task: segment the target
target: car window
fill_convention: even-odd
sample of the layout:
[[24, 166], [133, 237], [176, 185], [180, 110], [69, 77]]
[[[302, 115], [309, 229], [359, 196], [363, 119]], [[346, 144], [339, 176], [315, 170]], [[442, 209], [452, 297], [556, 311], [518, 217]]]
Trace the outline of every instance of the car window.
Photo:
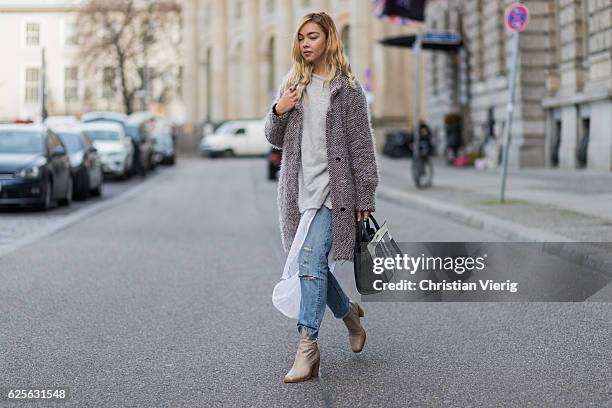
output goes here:
[[130, 125], [126, 126], [126, 134], [131, 138], [135, 140], [140, 140], [140, 126], [136, 125]]
[[93, 143], [91, 139], [87, 133], [86, 132], [82, 132], [82, 139], [86, 149], [88, 149], [92, 147], [93, 145]]
[[49, 131], [48, 133], [47, 131], [48, 137], [48, 148], [50, 153], [54, 148], [59, 147], [63, 148], [64, 150], [64, 146], [60, 140], [55, 134], [55, 133]]
[[42, 135], [40, 132], [26, 131], [8, 131], [0, 130], [0, 153], [11, 154], [23, 154], [42, 153], [44, 144]]
[[235, 136], [236, 135], [244, 135], [246, 132], [245, 128], [239, 128], [234, 131]]
[[222, 134], [232, 134], [237, 126], [237, 123], [227, 122], [219, 126], [215, 132], [215, 133]]
[[83, 151], [84, 147], [79, 133], [60, 133], [59, 136], [61, 140], [65, 146], [68, 152], [72, 154], [79, 151]]
[[120, 140], [119, 133], [115, 131], [105, 130], [91, 130], [87, 132], [90, 138], [94, 141], [118, 141]]

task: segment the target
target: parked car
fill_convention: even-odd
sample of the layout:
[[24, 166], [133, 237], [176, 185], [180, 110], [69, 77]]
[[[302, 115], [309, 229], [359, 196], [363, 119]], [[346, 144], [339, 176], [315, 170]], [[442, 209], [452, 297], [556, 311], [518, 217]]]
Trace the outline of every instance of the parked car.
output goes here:
[[81, 122], [85, 123], [98, 122], [102, 121], [105, 122], [114, 122], [119, 124], [125, 127], [125, 123], [128, 117], [128, 116], [122, 113], [117, 112], [103, 111], [95, 111], [93, 112], [89, 112], [81, 116]]
[[153, 133], [154, 147], [154, 159], [156, 163], [172, 165], [176, 164], [176, 151], [175, 147], [174, 140], [171, 133], [166, 133], [161, 132], [157, 133]]
[[89, 112], [81, 116], [81, 120], [83, 123], [106, 122], [116, 123], [122, 126], [124, 134], [127, 135], [128, 139], [132, 144], [132, 156], [130, 160], [130, 166], [128, 170], [128, 174], [123, 175], [120, 177], [124, 178], [128, 177], [136, 172], [140, 167], [137, 170], [136, 165], [140, 163], [140, 149], [136, 149], [138, 145], [136, 141], [132, 140], [128, 131], [127, 121], [129, 116], [119, 112], [105, 111], [95, 111], [93, 112]]
[[174, 165], [176, 161], [176, 128], [170, 120], [163, 118], [156, 118], [155, 126], [151, 134], [153, 140], [154, 150], [154, 162], [157, 164], [165, 164]]
[[75, 125], [79, 123], [78, 119], [74, 116], [49, 116], [44, 120], [44, 125], [50, 128], [53, 128], [59, 126]]
[[69, 156], [73, 181], [73, 197], [80, 199], [87, 199], [90, 195], [97, 196], [102, 195], [103, 174], [101, 160], [100, 156], [91, 139], [80, 127], [74, 126], [54, 127], [53, 129], [58, 135], [67, 149]]
[[282, 150], [272, 147], [268, 155], [268, 180], [277, 180], [279, 173], [281, 165], [282, 157]]
[[213, 134], [205, 136], [200, 143], [200, 151], [202, 155], [207, 155], [210, 157], [217, 157], [223, 155], [241, 156], [242, 155], [255, 155], [262, 156], [268, 154], [270, 146], [265, 137], [264, 128], [264, 121], [260, 120], [236, 120], [226, 122], [217, 128]]
[[72, 201], [73, 184], [70, 171], [70, 161], [66, 148], [59, 137], [52, 130], [40, 125], [0, 125], [0, 205], [10, 205], [35, 206], [43, 210], [49, 209], [55, 199], [61, 205], [70, 205]]
[[156, 164], [154, 161], [154, 150], [153, 141], [151, 134], [155, 127], [156, 118], [151, 112], [135, 112], [129, 116], [125, 122], [126, 134], [132, 139], [134, 147], [137, 151], [134, 158], [134, 165], [140, 165], [143, 174], [155, 168]]
[[94, 146], [99, 154], [102, 166], [102, 170], [104, 174], [111, 175], [116, 177], [125, 178], [129, 177], [132, 166], [133, 154], [133, 147], [130, 138], [125, 135], [123, 128], [119, 123], [107, 122], [102, 121], [82, 124], [80, 128], [92, 141]]

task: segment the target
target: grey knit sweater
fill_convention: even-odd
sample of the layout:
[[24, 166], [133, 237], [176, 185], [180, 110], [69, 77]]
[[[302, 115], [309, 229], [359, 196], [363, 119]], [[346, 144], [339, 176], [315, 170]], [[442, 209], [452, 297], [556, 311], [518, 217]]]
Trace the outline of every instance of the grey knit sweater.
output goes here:
[[326, 123], [326, 113], [329, 106], [330, 96], [329, 84], [325, 84], [325, 78], [312, 73], [312, 78], [306, 89], [304, 104], [303, 133], [301, 143], [301, 164], [298, 177], [299, 183], [298, 205], [301, 214], [308, 208], [319, 208], [323, 205], [332, 210], [331, 196], [329, 186], [329, 178], [325, 129]]

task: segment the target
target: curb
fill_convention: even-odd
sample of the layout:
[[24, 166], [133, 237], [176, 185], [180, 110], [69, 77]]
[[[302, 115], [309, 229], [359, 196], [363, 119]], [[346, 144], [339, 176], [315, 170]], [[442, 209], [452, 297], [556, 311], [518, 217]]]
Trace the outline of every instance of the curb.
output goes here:
[[397, 204], [404, 205], [435, 214], [441, 215], [445, 217], [468, 226], [488, 232], [510, 241], [537, 242], [578, 242], [567, 237], [533, 228], [528, 227], [501, 219], [497, 217], [471, 210], [455, 205], [442, 202], [438, 200], [420, 196], [401, 191], [390, 187], [380, 186], [377, 190], [377, 194], [383, 199]]
[[149, 189], [153, 183], [169, 177], [173, 172], [171, 168], [161, 174], [151, 177], [137, 185], [115, 196], [107, 201], [103, 201], [83, 208], [65, 216], [67, 217], [58, 220], [45, 227], [14, 242], [0, 248], [0, 258], [14, 251], [34, 242], [51, 235], [93, 214], [98, 213], [116, 206]]

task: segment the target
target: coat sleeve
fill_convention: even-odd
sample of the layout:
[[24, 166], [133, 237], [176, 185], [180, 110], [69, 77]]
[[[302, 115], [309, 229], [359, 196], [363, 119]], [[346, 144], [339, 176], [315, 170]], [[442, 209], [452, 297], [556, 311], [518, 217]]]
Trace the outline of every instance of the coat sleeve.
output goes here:
[[355, 181], [356, 199], [356, 210], [375, 212], [375, 191], [379, 182], [379, 174], [374, 144], [373, 132], [371, 125], [371, 119], [364, 90], [356, 79], [357, 88], [351, 92], [350, 102], [347, 105], [346, 127], [349, 144], [350, 167]]
[[291, 110], [281, 115], [276, 115], [273, 110], [273, 108], [283, 95], [284, 91], [284, 79], [278, 92], [278, 96], [270, 108], [267, 114], [265, 124], [265, 136], [270, 144], [275, 147], [282, 150], [284, 141], [284, 136]]

